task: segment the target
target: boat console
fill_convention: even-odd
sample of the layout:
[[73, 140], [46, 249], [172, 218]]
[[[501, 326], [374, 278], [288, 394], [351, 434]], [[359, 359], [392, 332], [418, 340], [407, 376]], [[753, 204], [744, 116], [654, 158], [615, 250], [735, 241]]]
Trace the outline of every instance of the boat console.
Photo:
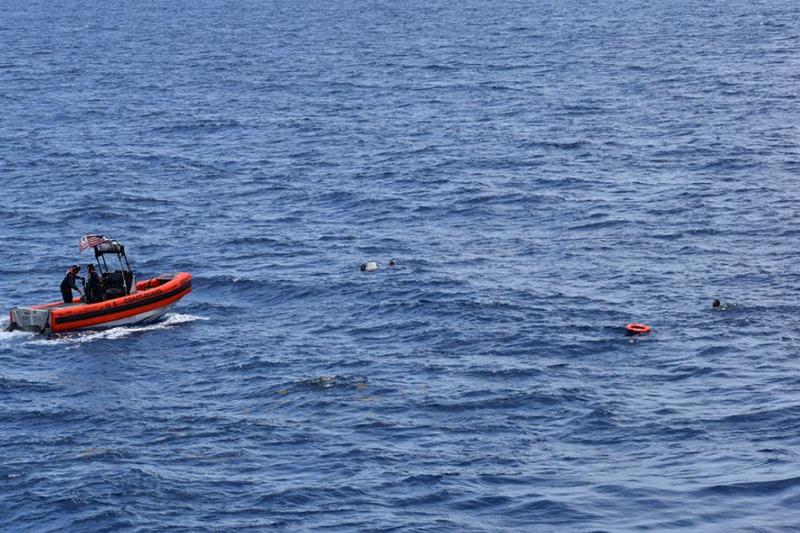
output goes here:
[[[125, 246], [117, 240], [107, 240], [106, 241], [94, 247], [95, 256], [101, 279], [104, 296], [106, 300], [127, 296], [136, 292], [135, 275], [129, 264], [125, 251]], [[109, 266], [107, 259], [109, 255], [117, 257], [118, 269], [112, 270]]]

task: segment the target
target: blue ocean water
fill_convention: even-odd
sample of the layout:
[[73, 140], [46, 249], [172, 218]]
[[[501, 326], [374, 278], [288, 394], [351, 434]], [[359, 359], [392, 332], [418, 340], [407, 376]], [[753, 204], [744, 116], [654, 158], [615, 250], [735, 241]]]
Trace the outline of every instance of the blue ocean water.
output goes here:
[[[154, 1], [115, 3], [8, 0], [0, 12], [0, 308], [54, 301], [65, 266], [81, 261], [76, 240], [87, 232], [103, 232], [124, 241], [140, 278], [170, 271], [191, 271], [195, 289], [158, 324], [48, 337], [0, 332], [0, 528], [9, 531], [395, 530], [400, 531], [795, 531], [800, 525], [800, 401], [797, 239], [800, 234], [800, 4], [786, 0], [714, 3], [679, 1], [406, 2]], [[647, 337], [624, 336], [626, 322], [645, 322], [654, 329]], [[366, 259], [382, 263], [374, 274], [358, 271]], [[725, 312], [711, 309], [714, 297], [732, 305]]]

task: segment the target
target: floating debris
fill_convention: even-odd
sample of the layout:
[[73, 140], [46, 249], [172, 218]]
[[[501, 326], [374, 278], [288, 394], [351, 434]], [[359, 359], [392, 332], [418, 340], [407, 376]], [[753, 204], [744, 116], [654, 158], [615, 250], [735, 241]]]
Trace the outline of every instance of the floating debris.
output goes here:
[[360, 270], [363, 272], [372, 272], [378, 270], [379, 266], [378, 262], [373, 261], [369, 261], [369, 262], [362, 263], [360, 266]]

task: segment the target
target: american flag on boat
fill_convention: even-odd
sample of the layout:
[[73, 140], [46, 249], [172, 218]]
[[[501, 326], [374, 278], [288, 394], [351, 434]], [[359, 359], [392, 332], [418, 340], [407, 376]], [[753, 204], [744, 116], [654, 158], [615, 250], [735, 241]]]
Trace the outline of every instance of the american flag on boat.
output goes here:
[[79, 244], [79, 251], [82, 252], [87, 249], [93, 248], [110, 240], [102, 235], [87, 235], [80, 239]]

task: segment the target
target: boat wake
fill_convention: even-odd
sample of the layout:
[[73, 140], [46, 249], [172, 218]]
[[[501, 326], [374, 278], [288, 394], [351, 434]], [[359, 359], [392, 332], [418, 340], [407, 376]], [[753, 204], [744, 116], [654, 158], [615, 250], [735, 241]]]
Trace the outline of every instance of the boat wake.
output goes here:
[[[74, 332], [48, 337], [26, 332], [3, 332], [4, 335], [12, 335], [20, 337], [34, 337], [24, 344], [28, 345], [45, 344], [49, 345], [56, 344], [81, 344], [101, 340], [114, 340], [121, 339], [133, 334], [144, 332], [167, 329], [180, 324], [198, 321], [208, 320], [208, 318], [194, 315], [178, 313], [174, 314], [168, 314], [162, 319], [152, 324], [116, 327], [103, 330]], [[5, 337], [0, 337], [1, 342]]]
[[13, 343], [17, 341], [27, 339], [31, 339], [36, 338], [37, 334], [31, 332], [21, 331], [22, 330], [8, 331], [6, 328], [8, 327], [8, 323], [5, 323], [2, 330], [0, 330], [0, 347]]

